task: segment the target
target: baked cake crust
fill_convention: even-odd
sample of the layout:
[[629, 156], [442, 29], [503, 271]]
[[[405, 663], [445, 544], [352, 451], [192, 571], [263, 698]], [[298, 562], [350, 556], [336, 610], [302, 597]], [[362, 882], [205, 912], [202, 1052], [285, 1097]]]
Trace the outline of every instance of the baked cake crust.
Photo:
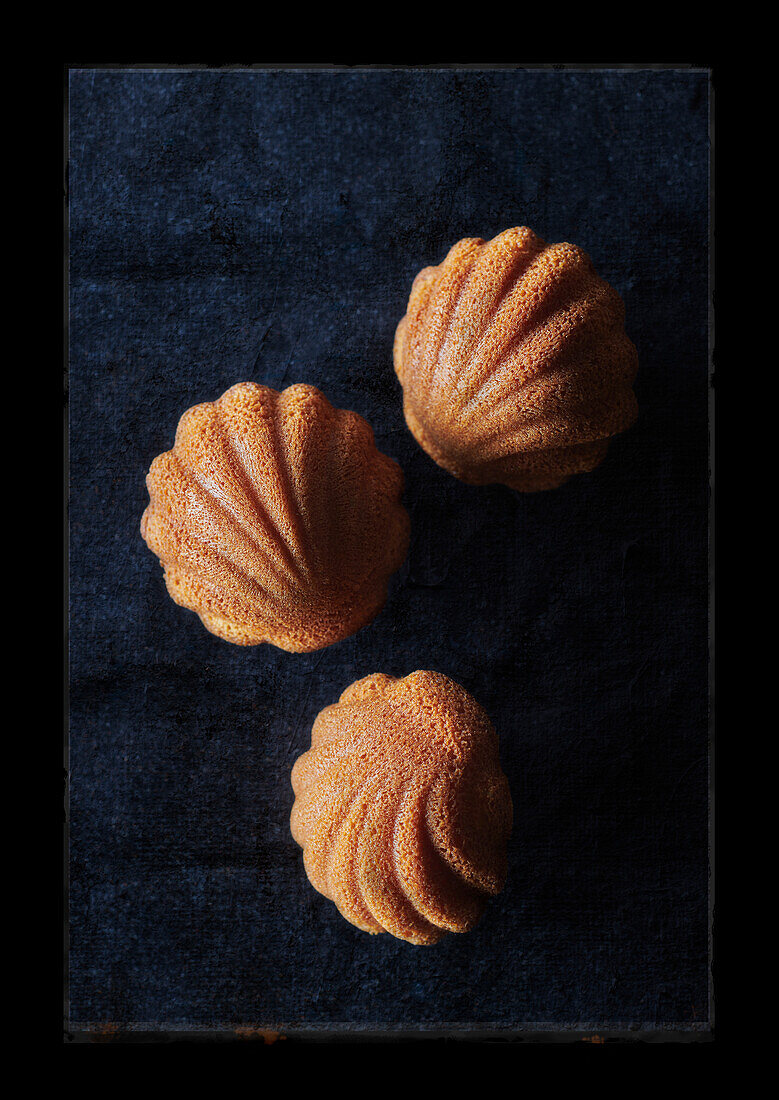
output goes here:
[[291, 834], [303, 849], [305, 870], [314, 888], [332, 901], [347, 920], [368, 933], [388, 932], [413, 944], [431, 945], [448, 933], [465, 932], [476, 925], [489, 898], [502, 890], [507, 872], [506, 847], [512, 824], [512, 804], [508, 783], [499, 763], [497, 737], [485, 712], [466, 690], [440, 673], [419, 670], [401, 679], [377, 673], [356, 682], [319, 714], [312, 729], [311, 748], [295, 761], [291, 783], [296, 797], [291, 816]]
[[372, 620], [385, 604], [389, 577], [406, 559], [410, 520], [400, 501], [405, 482], [399, 465], [376, 449], [371, 426], [356, 413], [337, 409], [313, 385], [295, 384], [281, 393], [250, 381], [233, 386], [219, 400], [191, 407], [180, 419], [173, 449], [154, 459], [147, 478], [150, 501], [141, 521], [141, 535], [163, 564], [167, 589], [175, 602], [196, 612], [209, 631], [240, 646], [270, 643], [292, 652], [314, 651], [351, 635]]
[[624, 332], [624, 306], [618, 293], [598, 276], [587, 254], [570, 243], [548, 245], [527, 227], [508, 229], [490, 241], [470, 237], [457, 242], [440, 265], [423, 269], [414, 280], [406, 314], [396, 329], [393, 364], [404, 391], [404, 412], [408, 426], [420, 445], [438, 464], [467, 483], [501, 482], [521, 492], [556, 488], [574, 474], [592, 470], [604, 459], [610, 438], [632, 425], [638, 413], [632, 387], [637, 371], [637, 351]]

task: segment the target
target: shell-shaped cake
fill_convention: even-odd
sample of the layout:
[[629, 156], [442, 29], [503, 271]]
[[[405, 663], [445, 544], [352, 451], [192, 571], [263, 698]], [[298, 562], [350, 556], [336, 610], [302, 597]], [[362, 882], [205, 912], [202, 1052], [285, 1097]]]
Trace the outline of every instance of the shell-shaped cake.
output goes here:
[[407, 310], [396, 331], [393, 362], [403, 390], [406, 422], [420, 445], [438, 464], [466, 482], [477, 484], [501, 482], [516, 490], [533, 491], [557, 487], [574, 474], [591, 470], [604, 459], [610, 437], [630, 427], [638, 413], [632, 386], [637, 370], [637, 350], [624, 332], [624, 305], [618, 293], [598, 276], [588, 255], [569, 243], [548, 245], [526, 227], [508, 229], [490, 241], [468, 237], [458, 242], [439, 266], [424, 268], [414, 280]]
[[388, 579], [406, 557], [409, 535], [409, 515], [400, 503], [404, 482], [399, 465], [376, 449], [371, 427], [357, 413], [336, 409], [314, 386], [299, 384], [280, 392], [252, 382], [235, 385], [216, 401], [191, 407], [180, 419], [173, 449], [155, 458], [147, 478], [150, 500], [141, 522], [141, 534], [164, 566], [167, 589], [175, 602], [198, 613], [207, 629], [225, 640], [246, 646], [267, 642], [294, 653], [315, 650], [347, 637], [372, 620], [386, 601]]
[[376, 673], [358, 681], [319, 714], [312, 729], [311, 748], [296, 760], [291, 777], [296, 798], [291, 817], [292, 836], [303, 849], [305, 870], [314, 888], [334, 902], [344, 918], [368, 933], [386, 932], [414, 944], [433, 944], [448, 932], [466, 932], [477, 923], [490, 896], [500, 893], [507, 873], [507, 844], [512, 822], [512, 804], [507, 780], [500, 767], [497, 738], [487, 715], [466, 690], [439, 673], [419, 670], [402, 679]]

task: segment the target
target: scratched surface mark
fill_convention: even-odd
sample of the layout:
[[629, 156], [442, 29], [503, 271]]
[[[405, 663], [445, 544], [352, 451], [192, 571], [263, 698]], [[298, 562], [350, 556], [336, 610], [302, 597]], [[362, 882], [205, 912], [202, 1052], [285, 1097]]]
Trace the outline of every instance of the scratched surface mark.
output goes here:
[[[70, 78], [71, 784], [71, 1019], [74, 1026], [255, 1029], [388, 1027], [705, 1026], [707, 1014], [707, 76], [690, 72], [459, 72], [80, 72]], [[149, 463], [170, 446], [180, 413], [248, 378], [278, 388], [307, 381], [371, 421], [379, 447], [404, 467], [413, 541], [383, 613], [358, 635], [318, 653], [295, 656], [267, 647], [240, 649], [215, 638], [165, 594], [160, 566], [138, 535]], [[391, 360], [392, 338], [417, 270], [440, 261], [454, 241], [524, 224], [549, 240], [578, 243], [625, 299], [628, 333], [639, 349], [638, 424], [614, 442], [603, 466], [551, 493], [522, 496], [501, 487], [469, 488], [436, 467], [407, 432]], [[309, 886], [287, 824], [293, 796], [288, 777], [317, 713], [354, 680], [376, 670], [400, 676], [418, 668], [440, 670], [470, 690], [493, 718], [516, 806], [507, 885], [474, 932], [425, 948], [359, 932]]]

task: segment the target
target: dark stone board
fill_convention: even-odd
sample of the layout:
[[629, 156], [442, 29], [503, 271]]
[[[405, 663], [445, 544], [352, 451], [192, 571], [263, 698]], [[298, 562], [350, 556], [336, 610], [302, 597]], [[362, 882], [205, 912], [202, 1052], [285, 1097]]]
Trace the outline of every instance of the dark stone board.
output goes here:
[[[704, 1028], [708, 1020], [708, 723], [707, 651], [709, 75], [698, 71], [187, 71], [75, 70], [69, 76], [70, 360], [70, 1026], [74, 1029], [367, 1029]], [[411, 548], [382, 613], [356, 636], [310, 656], [225, 644], [167, 597], [160, 565], [139, 536], [148, 465], [171, 444], [180, 413], [247, 378], [279, 388], [305, 380], [372, 423], [379, 448], [402, 464], [412, 528]], [[625, 300], [628, 333], [639, 349], [638, 423], [614, 442], [603, 466], [551, 493], [520, 495], [500, 486], [470, 488], [434, 465], [406, 430], [390, 351], [414, 275], [465, 235], [486, 237], [524, 223], [549, 241], [569, 240], [584, 248]], [[508, 884], [475, 931], [425, 948], [359, 932], [310, 887], [289, 828], [292, 762], [307, 748], [313, 718], [355, 679], [376, 671], [404, 675], [416, 669], [440, 670], [470, 690], [493, 719], [516, 806]]]

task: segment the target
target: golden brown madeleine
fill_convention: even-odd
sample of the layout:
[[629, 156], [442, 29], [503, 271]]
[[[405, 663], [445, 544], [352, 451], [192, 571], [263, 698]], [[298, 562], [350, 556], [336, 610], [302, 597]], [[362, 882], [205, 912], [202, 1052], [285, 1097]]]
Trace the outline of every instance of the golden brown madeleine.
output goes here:
[[618, 293], [597, 275], [587, 254], [569, 243], [548, 245], [526, 227], [508, 229], [489, 242], [468, 238], [456, 243], [440, 266], [424, 268], [414, 280], [407, 310], [395, 333], [394, 366], [404, 390], [404, 409], [407, 425], [421, 446], [440, 465], [464, 481], [476, 484], [499, 482], [526, 492], [557, 487], [573, 474], [592, 470], [604, 459], [610, 437], [630, 427], [638, 413], [632, 387], [637, 370], [637, 351], [624, 332], [624, 306]]
[[409, 517], [400, 502], [404, 481], [399, 465], [376, 449], [371, 426], [356, 413], [334, 408], [317, 388], [299, 383], [281, 392], [248, 381], [231, 387], [219, 400], [191, 407], [179, 421], [174, 448], [154, 460], [147, 478], [150, 500], [141, 523], [141, 534], [163, 563], [168, 590], [175, 602], [198, 613], [206, 628], [223, 639], [246, 646], [267, 642], [293, 652], [313, 651], [345, 638], [370, 622], [385, 604], [389, 577], [405, 559], [409, 535]]
[[418, 671], [400, 679], [377, 673], [355, 682], [336, 703], [323, 709], [314, 723], [310, 750], [298, 757], [291, 775], [296, 798], [291, 815], [292, 836], [303, 849], [305, 870], [314, 888], [334, 902], [345, 919], [369, 933], [386, 932], [414, 944], [433, 944], [448, 932], [465, 932], [476, 925], [490, 896], [500, 893], [506, 879], [507, 844], [512, 822], [512, 804], [507, 780], [500, 767], [497, 738], [487, 715], [466, 690], [438, 672]]

